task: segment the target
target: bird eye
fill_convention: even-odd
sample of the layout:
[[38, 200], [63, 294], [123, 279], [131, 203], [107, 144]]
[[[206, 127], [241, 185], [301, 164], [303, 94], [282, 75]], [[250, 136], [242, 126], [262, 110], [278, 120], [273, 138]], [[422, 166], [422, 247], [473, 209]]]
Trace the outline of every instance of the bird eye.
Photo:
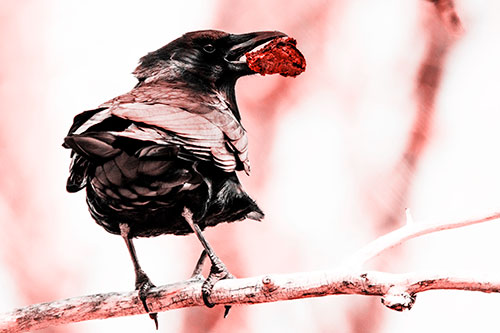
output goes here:
[[203, 48], [204, 51], [208, 53], [213, 53], [215, 51], [215, 47], [211, 44], [206, 44]]

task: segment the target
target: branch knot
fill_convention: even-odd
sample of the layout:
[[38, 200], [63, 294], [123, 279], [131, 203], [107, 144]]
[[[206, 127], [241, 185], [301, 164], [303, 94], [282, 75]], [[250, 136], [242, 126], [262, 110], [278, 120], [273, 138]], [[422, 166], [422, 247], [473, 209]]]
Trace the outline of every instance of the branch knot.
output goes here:
[[264, 276], [262, 279], [262, 288], [264, 292], [269, 293], [274, 291], [278, 288], [270, 276]]
[[416, 300], [416, 294], [410, 293], [402, 287], [398, 286], [392, 286], [382, 298], [381, 301], [385, 306], [393, 310], [399, 311], [410, 310], [414, 304]]

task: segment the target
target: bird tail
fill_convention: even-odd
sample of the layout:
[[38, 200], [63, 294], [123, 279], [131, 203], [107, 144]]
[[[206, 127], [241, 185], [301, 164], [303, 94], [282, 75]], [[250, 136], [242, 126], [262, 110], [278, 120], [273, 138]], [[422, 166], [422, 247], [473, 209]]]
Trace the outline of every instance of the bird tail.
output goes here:
[[264, 217], [265, 216], [264, 214], [256, 204], [255, 205], [255, 210], [251, 212], [246, 215], [246, 218], [260, 222]]
[[212, 184], [213, 195], [208, 203], [207, 211], [205, 216], [207, 225], [214, 225], [213, 223], [240, 221], [247, 218], [253, 220], [260, 221], [264, 218], [264, 214], [253, 199], [243, 190], [235, 173], [233, 175], [224, 179], [220, 182], [216, 181]]

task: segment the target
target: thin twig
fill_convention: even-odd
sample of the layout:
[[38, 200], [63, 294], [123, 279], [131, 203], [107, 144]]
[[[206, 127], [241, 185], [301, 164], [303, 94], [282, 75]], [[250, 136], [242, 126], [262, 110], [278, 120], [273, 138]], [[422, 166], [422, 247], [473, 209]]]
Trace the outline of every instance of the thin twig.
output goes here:
[[[429, 290], [442, 289], [454, 289], [487, 292], [500, 292], [500, 278], [479, 277], [475, 274], [417, 273], [397, 274], [369, 271], [352, 272], [354, 271], [323, 271], [263, 276], [241, 279], [223, 280], [216, 284], [210, 301], [216, 304], [252, 304], [340, 294], [350, 294], [382, 296], [382, 303], [392, 309], [401, 311], [412, 307], [417, 293]], [[123, 292], [92, 295], [33, 305], [0, 315], [0, 332], [18, 332], [45, 328], [45, 327], [89, 320], [140, 314], [145, 312], [135, 292]], [[202, 280], [193, 279], [182, 282], [163, 286], [152, 289], [148, 299], [152, 311], [158, 312], [193, 306], [203, 306], [201, 294]]]
[[458, 35], [463, 33], [464, 31], [460, 18], [456, 11], [455, 7], [454, 0], [428, 0], [435, 5], [437, 12], [441, 19], [447, 30], [454, 34]]
[[[344, 266], [359, 268], [367, 261], [379, 255], [386, 250], [390, 249], [406, 241], [423, 235], [440, 231], [454, 229], [481, 223], [498, 219], [500, 219], [500, 212], [499, 212], [482, 217], [457, 222], [441, 223], [420, 223], [411, 221], [410, 223], [407, 222], [404, 226], [394, 231], [380, 237], [365, 246], [355, 253], [344, 262]], [[407, 214], [407, 219], [412, 216]]]

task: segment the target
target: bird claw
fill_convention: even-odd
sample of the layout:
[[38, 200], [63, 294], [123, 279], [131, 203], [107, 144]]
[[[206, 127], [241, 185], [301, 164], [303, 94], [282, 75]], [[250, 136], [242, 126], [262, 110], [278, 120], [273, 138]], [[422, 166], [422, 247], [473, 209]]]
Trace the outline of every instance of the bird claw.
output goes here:
[[[192, 277], [193, 278], [200, 276], [204, 261], [207, 256], [209, 257], [212, 263], [209, 275], [202, 284], [202, 296], [204, 304], [211, 309], [215, 304], [210, 302], [209, 298], [216, 283], [221, 280], [234, 278], [234, 276], [230, 273], [225, 265], [215, 253], [204, 237], [200, 228], [199, 225], [194, 223], [192, 212], [185, 206], [182, 215], [202, 244], [204, 248], [193, 272]], [[226, 318], [230, 310], [231, 306], [227, 305], [225, 307], [224, 318]]]
[[158, 330], [158, 321], [156, 312], [151, 312], [148, 306], [146, 301], [148, 294], [151, 289], [155, 287], [155, 286], [150, 280], [144, 272], [140, 270], [137, 275], [136, 282], [136, 290], [138, 290], [138, 295], [145, 310], [149, 315], [149, 317], [153, 320], [155, 324], [156, 330]]
[[[208, 276], [205, 280], [202, 286], [202, 296], [204, 304], [208, 307], [211, 308], [215, 306], [215, 304], [210, 302], [209, 298], [212, 292], [213, 288], [218, 281], [226, 279], [234, 279], [235, 277], [231, 274], [223, 263], [220, 261], [213, 264], [211, 268]], [[231, 306], [227, 305], [225, 307], [224, 318], [226, 318], [230, 310]]]

